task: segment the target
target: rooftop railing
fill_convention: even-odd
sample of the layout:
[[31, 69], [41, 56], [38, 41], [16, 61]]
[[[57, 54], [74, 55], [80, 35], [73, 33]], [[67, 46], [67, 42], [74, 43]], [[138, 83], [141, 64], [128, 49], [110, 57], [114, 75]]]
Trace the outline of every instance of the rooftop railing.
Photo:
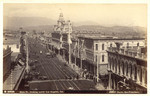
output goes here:
[[146, 60], [147, 56], [146, 58], [146, 54], [142, 53], [137, 49], [138, 50], [133, 50], [126, 48], [119, 48], [119, 49], [115, 47], [108, 47], [108, 51], [113, 52], [117, 52], [117, 53], [129, 56], [136, 58], [143, 59], [144, 59]]

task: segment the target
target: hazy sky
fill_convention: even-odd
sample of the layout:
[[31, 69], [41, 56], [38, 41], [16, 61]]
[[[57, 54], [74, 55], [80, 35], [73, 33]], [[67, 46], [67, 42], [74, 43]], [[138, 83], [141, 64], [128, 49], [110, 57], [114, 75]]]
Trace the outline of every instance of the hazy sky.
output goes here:
[[45, 17], [53, 19], [53, 20], [57, 20], [60, 12], [61, 12], [60, 9], [62, 10], [65, 19], [69, 19], [73, 22], [79, 22], [90, 21], [95, 22], [101, 25], [105, 25], [107, 26], [114, 25], [133, 26], [141, 26], [146, 27], [147, 25], [147, 5], [145, 4], [48, 4], [44, 3], [42, 4], [36, 3], [38, 4], [32, 3], [17, 4], [13, 3], [15, 4], [4, 4], [4, 16], [15, 17]]

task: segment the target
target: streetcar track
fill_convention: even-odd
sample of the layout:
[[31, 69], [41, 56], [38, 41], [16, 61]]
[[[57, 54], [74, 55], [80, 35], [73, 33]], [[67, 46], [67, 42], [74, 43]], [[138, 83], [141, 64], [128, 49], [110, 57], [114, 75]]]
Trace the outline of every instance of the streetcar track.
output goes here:
[[[38, 67], [37, 69], [43, 74], [45, 73], [46, 77], [47, 75], [49, 80], [55, 80], [53, 81], [52, 81], [55, 87], [54, 90], [56, 87], [56, 90], [66, 90], [64, 89], [68, 90], [68, 87], [73, 87], [74, 89], [81, 90], [74, 81], [73, 79], [66, 79], [67, 76], [67, 78], [70, 77], [72, 78], [77, 75], [74, 72], [74, 70], [70, 70], [66, 68], [63, 66], [62, 62], [60, 62], [58, 58], [53, 58], [49, 59], [48, 57], [48, 59], [44, 57], [44, 55], [47, 51], [45, 50], [48, 50], [49, 53], [49, 51], [47, 47], [46, 48], [40, 44], [38, 44], [42, 42], [38, 42], [37, 44], [37, 40], [32, 44], [31, 42], [31, 46], [30, 50], [34, 50], [36, 52], [36, 56], [38, 56], [40, 57], [36, 59], [39, 61], [39, 65], [38, 62], [36, 67]], [[41, 55], [39, 52], [42, 48], [43, 53]], [[38, 45], [38, 48], [32, 47], [33, 45], [34, 43], [37, 47]], [[58, 61], [58, 65], [57, 62], [53, 61], [55, 60]], [[43, 80], [43, 82], [45, 81], [47, 80]], [[32, 52], [31, 55], [33, 55]], [[41, 65], [42, 68], [40, 68]], [[71, 73], [66, 73], [69, 72]], [[64, 67], [64, 71], [63, 70]]]
[[67, 83], [71, 86], [69, 87], [73, 87], [74, 89], [74, 87], [68, 80]]
[[49, 70], [51, 74], [51, 76], [52, 74], [54, 78], [51, 78], [54, 80], [58, 77], [56, 76], [55, 72], [52, 71], [52, 69], [53, 68], [51, 68], [48, 66], [47, 65], [48, 69], [51, 69], [51, 70]]
[[[55, 66], [52, 66], [56, 68], [55, 69], [61, 74], [58, 75], [62, 76], [63, 79], [64, 75], [60, 75], [62, 74], [59, 69], [55, 67]], [[56, 73], [55, 71], [53, 72]], [[52, 63], [52, 65], [53, 65], [53, 64]], [[49, 64], [49, 66], [50, 66], [50, 65]], [[56, 75], [57, 75], [58, 74], [56, 74]]]
[[78, 90], [80, 90], [80, 89], [74, 82], [74, 81], [71, 82], [75, 85]]
[[56, 65], [56, 64], [52, 59], [52, 61], [59, 70], [66, 76], [69, 77], [66, 73], [57, 66]]
[[[54, 84], [56, 88], [57, 91], [58, 89], [58, 88], [55, 81], [54, 80]], [[51, 74], [47, 73], [50, 75], [47, 75], [52, 77]], [[47, 68], [47, 67], [46, 66], [46, 68]], [[49, 79], [50, 79], [50, 78], [49, 77]]]
[[67, 88], [66, 83], [65, 85], [63, 81], [62, 83], [65, 87], [66, 90], [68, 87]]
[[58, 81], [61, 86], [64, 91], [65, 89], [63, 85], [62, 87], [62, 84]]

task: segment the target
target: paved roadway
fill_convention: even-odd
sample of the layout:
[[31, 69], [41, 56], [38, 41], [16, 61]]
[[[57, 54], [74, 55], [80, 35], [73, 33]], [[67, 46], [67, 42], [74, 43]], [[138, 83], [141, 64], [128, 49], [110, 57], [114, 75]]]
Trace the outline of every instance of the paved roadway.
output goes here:
[[[63, 91], [68, 90], [95, 90], [94, 83], [92, 81], [88, 80], [45, 80], [43, 81], [36, 81], [29, 83], [31, 84], [30, 89], [33, 90], [59, 90]], [[73, 88], [74, 89], [69, 89], [69, 88]]]
[[[52, 58], [50, 57], [46, 57], [46, 53], [49, 51], [46, 48], [46, 46], [42, 44], [43, 43], [39, 40], [36, 40], [31, 38], [30, 37], [28, 41], [29, 43], [29, 56], [30, 60], [37, 60], [37, 63], [35, 63], [35, 67], [36, 71], [40, 73], [40, 76], [47, 76], [48, 80], [40, 81], [35, 80], [35, 82], [32, 82], [32, 90], [68, 90], [69, 87], [72, 87], [74, 91], [75, 90], [86, 90], [95, 89], [93, 81], [87, 80], [78, 80], [76, 79], [77, 75], [77, 73], [69, 67], [68, 66], [64, 66], [64, 63], [60, 61], [57, 57]], [[42, 51], [42, 53], [39, 52]]]
[[[42, 46], [39, 42], [41, 41], [35, 41], [35, 43], [30, 46], [32, 48], [29, 48], [30, 52], [29, 51], [30, 57], [31, 60], [35, 60], [39, 61], [34, 65], [36, 66], [36, 70], [40, 72], [41, 75], [45, 75], [48, 76], [48, 79], [53, 80], [64, 79], [75, 78], [77, 75], [77, 73], [72, 70], [67, 66], [64, 66], [64, 63], [60, 62], [57, 57], [52, 58], [50, 57], [46, 57], [46, 54], [48, 51], [45, 46]], [[42, 54], [40, 54], [40, 51], [42, 51]], [[32, 39], [31, 41], [33, 42], [34, 40]]]

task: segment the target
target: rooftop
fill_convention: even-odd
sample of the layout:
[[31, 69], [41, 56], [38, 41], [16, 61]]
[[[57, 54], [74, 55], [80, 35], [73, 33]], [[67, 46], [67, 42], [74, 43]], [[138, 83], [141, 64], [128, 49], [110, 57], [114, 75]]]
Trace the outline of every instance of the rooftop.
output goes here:
[[3, 57], [7, 57], [6, 56], [12, 53], [11, 48], [12, 47], [7, 46], [7, 48], [3, 48]]
[[4, 37], [3, 40], [3, 44], [6, 45], [19, 44], [20, 42], [20, 41], [19, 37]]
[[96, 40], [145, 40], [145, 38], [122, 38], [109, 36], [78, 36], [78, 38], [82, 38]]

